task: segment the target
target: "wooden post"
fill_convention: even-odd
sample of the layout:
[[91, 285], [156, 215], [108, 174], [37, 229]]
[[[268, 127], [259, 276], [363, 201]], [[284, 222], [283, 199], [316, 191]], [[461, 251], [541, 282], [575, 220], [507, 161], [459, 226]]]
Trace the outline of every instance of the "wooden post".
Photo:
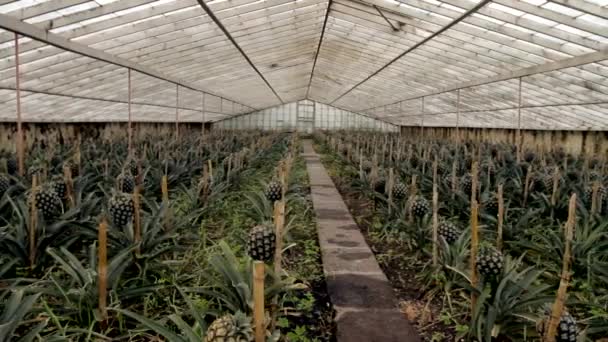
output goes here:
[[406, 208], [409, 218], [410, 223], [413, 222], [412, 208], [412, 204], [417, 192], [417, 179], [416, 181], [417, 176], [414, 174], [411, 179], [410, 194], [409, 200], [407, 201]]
[[163, 175], [161, 181], [162, 199], [164, 222], [166, 228], [168, 224], [170, 212], [169, 211], [169, 203], [168, 186], [167, 175]]
[[551, 205], [554, 208], [556, 205], [558, 194], [559, 179], [560, 177], [559, 169], [560, 168], [556, 167], [555, 168], [553, 176], [553, 184], [552, 188]]
[[497, 196], [498, 206], [497, 229], [497, 248], [500, 252], [502, 250], [503, 240], [503, 233], [504, 211], [504, 204], [503, 187], [503, 183], [498, 186]]
[[424, 140], [424, 127], [425, 109], [425, 99], [424, 95], [421, 99], [421, 110], [422, 114], [421, 121], [421, 134], [420, 141], [423, 142]]
[[98, 236], [98, 240], [99, 244], [98, 249], [98, 301], [99, 309], [103, 322], [107, 319], [107, 247], [107, 223], [105, 217], [104, 217], [99, 225]]
[[25, 173], [24, 158], [24, 141], [22, 125], [21, 104], [20, 76], [20, 64], [19, 41], [19, 35], [16, 33], [14, 33], [15, 55], [15, 77], [16, 99], [17, 125], [17, 139], [16, 144], [18, 164], [18, 172], [21, 177], [23, 177]]
[[432, 236], [433, 240], [432, 253], [432, 258], [433, 266], [437, 267], [438, 263], [438, 196], [437, 181], [438, 183], [437, 174], [437, 155], [435, 158], [433, 165], [433, 194], [432, 198], [433, 210], [433, 215], [432, 219], [433, 229]]
[[471, 203], [476, 202], [477, 200], [478, 179], [478, 162], [476, 161], [472, 163], [471, 177], [472, 181], [471, 194]]
[[[141, 228], [140, 205], [140, 188], [138, 184], [134, 190], [133, 196], [134, 212], [134, 218], [133, 216], [134, 224], [134, 241], [137, 245], [141, 240]], [[136, 250], [136, 254], [139, 255], [140, 251], [139, 245]]]
[[211, 181], [212, 183], [213, 181], [213, 167], [211, 159], [209, 159], [208, 162], [209, 177]]
[[570, 273], [570, 267], [572, 260], [571, 249], [571, 245], [574, 233], [574, 227], [576, 219], [576, 194], [572, 194], [569, 204], [569, 210], [568, 219], [565, 228], [565, 242], [563, 258], [562, 271], [560, 283], [555, 301], [552, 307], [550, 320], [547, 328], [545, 332], [544, 341], [547, 342], [555, 342], [557, 330], [564, 308], [571, 274]]
[[35, 201], [36, 193], [38, 190], [38, 177], [35, 173], [32, 177], [32, 182], [30, 202], [30, 211], [29, 234], [29, 255], [30, 267], [33, 269], [35, 265], [36, 255], [36, 230], [37, 220], [38, 214]]
[[451, 183], [452, 195], [452, 199], [454, 199], [457, 191], [458, 190], [458, 186], [457, 171], [458, 163], [457, 159], [455, 159], [452, 164], [452, 178]]
[[255, 342], [265, 342], [265, 314], [264, 291], [265, 269], [265, 264], [261, 261], [255, 261], [253, 264], [254, 267], [253, 272], [254, 272], [253, 277], [254, 281], [253, 286], [254, 312], [254, 320]]
[[[476, 200], [473, 200], [471, 206], [471, 243], [470, 258], [471, 280], [471, 284], [475, 289], [478, 285], [478, 277], [476, 265], [476, 261], [478, 250], [479, 241], [478, 230], [478, 204]], [[477, 300], [477, 296], [475, 292], [472, 292], [471, 297], [471, 313], [473, 313], [476, 306]]]
[[176, 84], [176, 98], [175, 117], [175, 137], [177, 143], [179, 140], [179, 84]]
[[203, 142], [205, 137], [205, 94], [203, 91], [202, 96], [202, 118], [201, 137], [201, 142]]
[[129, 156], [132, 156], [133, 151], [132, 142], [133, 133], [132, 128], [132, 87], [131, 68], [127, 69], [128, 73], [128, 152]]
[[522, 95], [522, 77], [518, 77], [518, 100], [517, 115], [518, 115], [516, 138], [517, 139], [516, 143], [516, 147], [517, 163], [521, 162], [522, 149], [521, 126], [521, 117]]
[[391, 168], [389, 168], [389, 175], [387, 184], [388, 200], [388, 210], [389, 216], [391, 215], [392, 211], [393, 198], [394, 178], [394, 170], [391, 166]]
[[282, 261], [283, 235], [284, 222], [285, 208], [285, 200], [276, 201], [274, 205], [274, 219], [275, 227], [276, 243], [274, 266], [276, 275], [279, 275], [282, 269], [281, 265]]
[[70, 167], [66, 165], [65, 164], [63, 168], [64, 176], [64, 180], [66, 187], [66, 198], [68, 201], [69, 208], [73, 208], [75, 204], [74, 202], [73, 189], [73, 181]]
[[457, 92], [457, 104], [456, 123], [456, 142], [459, 143], [460, 143], [461, 139], [460, 138], [460, 115], [461, 105], [460, 98], [461, 100], [460, 93], [461, 89], [458, 89]]
[[592, 192], [591, 209], [591, 213], [592, 215], [597, 213], [598, 211], [598, 197], [600, 185], [599, 181], [594, 181], [592, 187]]
[[527, 169], [527, 173], [526, 175], [524, 187], [524, 191], [523, 206], [526, 207], [528, 195], [529, 195], [529, 189], [532, 173], [532, 167], [530, 164]]

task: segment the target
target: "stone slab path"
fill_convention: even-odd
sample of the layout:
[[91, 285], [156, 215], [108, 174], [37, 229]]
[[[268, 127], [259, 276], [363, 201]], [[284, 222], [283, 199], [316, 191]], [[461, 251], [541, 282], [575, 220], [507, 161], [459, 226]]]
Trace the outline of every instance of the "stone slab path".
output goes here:
[[420, 342], [418, 334], [399, 310], [397, 301], [390, 283], [381, 269], [341, 196], [313, 148], [311, 140], [303, 140], [305, 158], [310, 181], [312, 199], [316, 218], [319, 240], [322, 253], [323, 265], [330, 297], [336, 312], [338, 342]]

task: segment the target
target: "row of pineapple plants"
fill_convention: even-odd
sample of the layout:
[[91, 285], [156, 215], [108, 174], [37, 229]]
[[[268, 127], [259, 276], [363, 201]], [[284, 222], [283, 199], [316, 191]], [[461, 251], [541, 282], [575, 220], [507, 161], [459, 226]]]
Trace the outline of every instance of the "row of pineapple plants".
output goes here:
[[[419, 274], [418, 280], [429, 301], [440, 301], [444, 315], [458, 328], [454, 336], [473, 341], [534, 341], [543, 338], [547, 321], [562, 275], [562, 264], [565, 251], [564, 226], [568, 218], [568, 203], [572, 193], [577, 195], [568, 298], [557, 331], [557, 341], [595, 341], [608, 335], [608, 231], [607, 227], [608, 208], [606, 163], [595, 156], [575, 156], [558, 149], [551, 152], [528, 150], [505, 144], [463, 142], [457, 145], [450, 141], [411, 139], [397, 135], [356, 134], [317, 134], [318, 145], [327, 153], [326, 162], [333, 165], [338, 183], [369, 202], [372, 211], [370, 239], [378, 245], [396, 241], [404, 257], [410, 257]], [[473, 182], [477, 182], [475, 198], [479, 203], [479, 226], [480, 244], [475, 266], [481, 279], [477, 283], [470, 277], [471, 225], [471, 205]], [[437, 219], [437, 266], [433, 265], [433, 185], [438, 192]], [[499, 219], [499, 196], [502, 200]]]
[[[202, 138], [196, 135], [147, 137], [135, 142], [131, 149], [122, 141], [88, 139], [55, 145], [36, 144], [27, 152], [26, 169], [20, 174], [15, 155], [5, 151], [1, 153], [0, 174], [0, 294], [0, 341], [25, 340], [147, 340], [161, 335], [170, 341], [196, 340], [219, 341], [232, 338], [245, 341], [251, 340], [249, 298], [237, 280], [251, 283], [251, 273], [243, 268], [251, 258], [241, 256], [239, 246], [244, 244], [243, 232], [233, 231], [228, 235], [240, 237], [225, 243], [207, 223], [218, 213], [231, 195], [247, 202], [242, 193], [242, 182], [255, 177], [260, 166], [276, 163], [292, 143], [290, 135], [281, 134], [214, 132]], [[267, 292], [275, 295], [299, 289], [285, 272], [273, 277], [273, 285]], [[99, 303], [103, 293], [107, 297], [105, 306]], [[107, 250], [107, 260], [101, 257], [101, 250]], [[265, 242], [252, 239], [263, 247]], [[101, 240], [102, 230], [107, 237]], [[102, 279], [107, 292], [102, 290]]]

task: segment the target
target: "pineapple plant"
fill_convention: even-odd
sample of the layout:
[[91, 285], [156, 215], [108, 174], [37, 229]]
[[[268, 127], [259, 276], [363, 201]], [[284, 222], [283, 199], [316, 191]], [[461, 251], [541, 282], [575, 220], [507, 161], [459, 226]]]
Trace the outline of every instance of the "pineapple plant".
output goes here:
[[251, 324], [251, 319], [241, 312], [238, 312], [233, 315], [228, 314], [214, 320], [208, 328], [205, 338], [205, 342], [248, 342], [253, 341], [253, 330]]
[[54, 176], [51, 183], [53, 191], [55, 192], [60, 199], [65, 199], [67, 194], [67, 186], [62, 177], [60, 176]]
[[407, 193], [408, 191], [407, 187], [404, 183], [400, 182], [397, 182], [393, 188], [393, 195], [397, 200], [401, 200], [407, 197]]
[[532, 163], [536, 158], [536, 154], [534, 152], [530, 151], [526, 151], [524, 154], [523, 159], [528, 163]]
[[2, 197], [8, 190], [10, 186], [10, 181], [9, 177], [5, 174], [0, 174], [0, 197]]
[[18, 171], [18, 164], [17, 160], [13, 157], [9, 157], [6, 161], [6, 165], [7, 171], [8, 174], [13, 176], [17, 175]]
[[272, 202], [278, 201], [282, 199], [282, 186], [280, 182], [273, 180], [267, 186], [265, 190], [265, 195], [268, 200]]
[[457, 227], [453, 222], [447, 221], [441, 221], [438, 227], [438, 234], [449, 244], [451, 244], [455, 242], [458, 238], [460, 234], [460, 233]]
[[258, 225], [251, 229], [248, 239], [248, 254], [255, 260], [259, 261], [270, 262], [274, 259], [276, 242], [276, 235], [273, 227], [269, 225]]
[[483, 246], [479, 251], [477, 258], [477, 269], [480, 274], [485, 278], [492, 278], [498, 276], [502, 271], [504, 263], [504, 259], [502, 253], [496, 249], [492, 247], [488, 246]]
[[[578, 335], [578, 330], [577, 326], [576, 321], [572, 315], [568, 311], [564, 310], [560, 318], [555, 337], [555, 342], [576, 342]], [[549, 306], [545, 310], [545, 318], [540, 321], [537, 325], [538, 332], [542, 335], [546, 334], [545, 330], [549, 325], [551, 310]]]
[[2, 197], [8, 190], [10, 186], [10, 179], [8, 175], [6, 173], [6, 160], [4, 159], [0, 159], [0, 197]]
[[413, 214], [415, 217], [420, 219], [422, 218], [429, 213], [431, 209], [428, 200], [420, 196], [417, 196], [413, 201], [411, 206], [411, 210]]
[[384, 194], [386, 189], [386, 179], [382, 176], [380, 176], [375, 182], [374, 187], [374, 191], [381, 194]]
[[470, 174], [466, 174], [468, 175], [463, 176], [460, 182], [462, 189], [465, 194], [470, 195], [472, 191], [472, 178]]
[[62, 202], [60, 198], [51, 186], [45, 185], [38, 190], [35, 195], [34, 200], [36, 209], [37, 209], [42, 213], [43, 217], [46, 221], [50, 221], [56, 218], [61, 214], [62, 210]]
[[135, 188], [135, 179], [129, 171], [125, 170], [117, 177], [118, 188], [121, 192], [128, 193], [133, 193], [133, 192]]
[[496, 214], [498, 213], [498, 209], [499, 207], [497, 198], [495, 196], [491, 196], [484, 201], [483, 202], [483, 207], [487, 213]]
[[134, 213], [134, 203], [132, 197], [128, 194], [124, 193], [120, 193], [115, 195], [110, 199], [109, 204], [109, 211], [111, 220], [114, 225], [118, 227], [124, 227], [130, 224], [132, 221]]
[[578, 333], [576, 322], [572, 315], [571, 316], [568, 312], [564, 312], [561, 317], [559, 322], [557, 334], [556, 339], [557, 342], [576, 342]]

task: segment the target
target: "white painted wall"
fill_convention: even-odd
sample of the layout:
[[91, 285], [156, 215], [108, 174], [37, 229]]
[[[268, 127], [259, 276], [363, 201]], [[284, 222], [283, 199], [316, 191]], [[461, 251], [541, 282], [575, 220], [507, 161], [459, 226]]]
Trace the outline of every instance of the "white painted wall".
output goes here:
[[275, 130], [303, 130], [311, 124], [306, 124], [310, 117], [312, 127], [316, 130], [340, 130], [344, 129], [363, 130], [374, 130], [388, 132], [399, 132], [399, 127], [379, 120], [312, 101], [306, 100], [287, 104], [266, 109], [237, 117], [224, 120], [214, 123], [214, 128], [223, 129], [252, 129]]

